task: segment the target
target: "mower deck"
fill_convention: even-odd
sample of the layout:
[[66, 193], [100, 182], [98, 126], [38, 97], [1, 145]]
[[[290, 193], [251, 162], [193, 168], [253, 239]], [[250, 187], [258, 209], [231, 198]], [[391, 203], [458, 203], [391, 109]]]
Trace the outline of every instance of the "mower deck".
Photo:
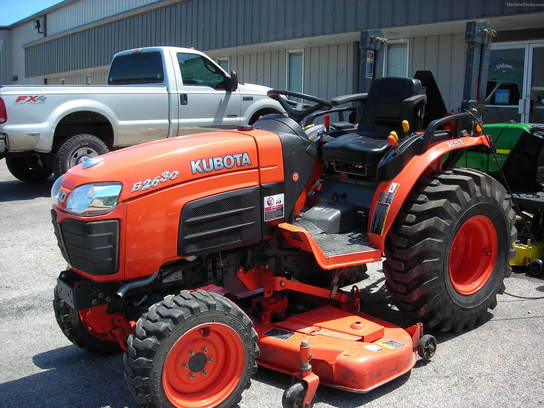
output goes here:
[[299, 362], [300, 344], [306, 339], [310, 347], [312, 371], [319, 377], [319, 383], [353, 392], [367, 392], [406, 373], [413, 367], [417, 359], [415, 348], [422, 333], [422, 325], [417, 325], [404, 329], [362, 313], [350, 313], [336, 307], [326, 305], [288, 318], [280, 322], [264, 324], [254, 321], [255, 328], [259, 335], [260, 356], [258, 362], [262, 366], [291, 375], [297, 376], [300, 371]]

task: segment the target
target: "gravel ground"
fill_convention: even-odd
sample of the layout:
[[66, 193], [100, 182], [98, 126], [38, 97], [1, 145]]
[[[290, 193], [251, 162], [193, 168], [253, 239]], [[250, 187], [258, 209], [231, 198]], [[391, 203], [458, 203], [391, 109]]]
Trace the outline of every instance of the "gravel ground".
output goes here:
[[[66, 266], [55, 243], [49, 212], [49, 190], [52, 184], [28, 185], [14, 179], [7, 170], [3, 159], [0, 163], [0, 308], [0, 330], [2, 345], [0, 377], [0, 407], [61, 407], [110, 408], [135, 407], [122, 377], [122, 362], [120, 357], [95, 357], [73, 346], [58, 330], [51, 307], [52, 291], [58, 272]], [[318, 392], [315, 408], [336, 407], [353, 408], [362, 406], [369, 407], [528, 407], [544, 406], [543, 372], [544, 306], [544, 280], [527, 277], [523, 274], [515, 274], [506, 281], [507, 294], [499, 297], [498, 307], [488, 315], [488, 321], [470, 332], [436, 335], [440, 346], [432, 362], [418, 365], [408, 374], [368, 394], [353, 394], [323, 387]], [[280, 407], [283, 389], [290, 384], [289, 377], [260, 368], [250, 389], [245, 392], [240, 408], [267, 407]], [[385, 296], [380, 264], [376, 264], [369, 270], [374, 283], [368, 290], [364, 307], [367, 312], [406, 326], [412, 323], [411, 318], [389, 307]]]

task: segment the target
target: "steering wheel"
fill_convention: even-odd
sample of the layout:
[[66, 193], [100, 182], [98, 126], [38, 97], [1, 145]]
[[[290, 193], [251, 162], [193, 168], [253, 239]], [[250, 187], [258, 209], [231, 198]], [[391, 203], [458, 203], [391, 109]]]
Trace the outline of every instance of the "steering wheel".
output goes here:
[[[279, 102], [279, 103], [287, 113], [289, 117], [299, 123], [301, 123], [303, 119], [312, 113], [321, 109], [327, 110], [332, 109], [331, 103], [327, 101], [314, 96], [286, 90], [271, 89], [267, 92], [267, 96]], [[308, 107], [304, 107], [303, 103], [295, 103], [286, 99], [289, 96], [294, 97], [313, 102], [314, 104]]]

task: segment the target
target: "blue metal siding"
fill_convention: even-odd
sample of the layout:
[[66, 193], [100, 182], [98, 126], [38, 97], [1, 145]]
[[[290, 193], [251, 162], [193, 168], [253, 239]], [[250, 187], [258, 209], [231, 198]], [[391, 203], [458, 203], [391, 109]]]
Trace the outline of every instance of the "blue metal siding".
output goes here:
[[382, 28], [439, 22], [462, 19], [482, 18], [544, 11], [544, 7], [506, 7], [503, 1], [477, 0], [459, 0], [446, 2], [430, 0], [231, 0], [187, 0], [55, 39], [27, 47], [26, 51], [26, 76], [34, 76], [94, 67], [108, 64], [114, 52], [124, 49], [154, 45], [172, 45], [193, 47], [203, 50], [216, 49], [283, 40], [356, 31], [371, 28]]

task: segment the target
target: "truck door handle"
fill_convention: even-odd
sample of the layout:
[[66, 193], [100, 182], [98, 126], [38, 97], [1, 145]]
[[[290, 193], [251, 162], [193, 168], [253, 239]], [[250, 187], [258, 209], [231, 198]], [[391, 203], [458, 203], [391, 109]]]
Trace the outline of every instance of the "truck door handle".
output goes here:
[[183, 105], [187, 105], [188, 103], [188, 95], [186, 94], [180, 94], [180, 104]]

